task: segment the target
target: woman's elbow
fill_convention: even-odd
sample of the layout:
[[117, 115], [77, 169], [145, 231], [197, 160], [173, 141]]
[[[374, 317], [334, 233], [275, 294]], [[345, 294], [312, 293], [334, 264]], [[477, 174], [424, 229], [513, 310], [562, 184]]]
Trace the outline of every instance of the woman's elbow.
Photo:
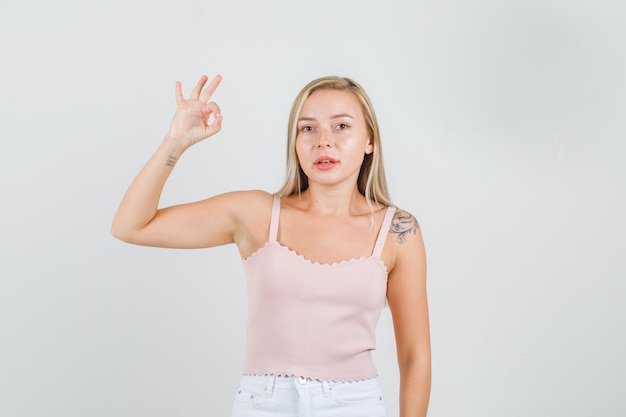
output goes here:
[[111, 224], [110, 231], [111, 235], [117, 239], [127, 243], [134, 243], [133, 235], [129, 229], [122, 226], [117, 221], [113, 221], [112, 226]]

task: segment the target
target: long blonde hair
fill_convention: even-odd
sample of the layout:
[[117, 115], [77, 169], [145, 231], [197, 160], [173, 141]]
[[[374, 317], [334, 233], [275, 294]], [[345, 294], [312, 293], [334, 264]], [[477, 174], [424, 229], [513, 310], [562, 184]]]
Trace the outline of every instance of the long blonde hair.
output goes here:
[[302, 192], [308, 188], [308, 180], [301, 167], [296, 153], [297, 123], [306, 100], [315, 91], [326, 89], [351, 92], [360, 102], [373, 149], [372, 153], [364, 155], [364, 160], [361, 167], [357, 181], [357, 186], [360, 193], [365, 196], [368, 203], [374, 202], [387, 206], [392, 206], [388, 191], [383, 163], [381, 142], [378, 124], [373, 107], [369, 98], [362, 87], [357, 83], [349, 78], [330, 76], [316, 79], [307, 84], [300, 92], [294, 101], [291, 110], [288, 125], [286, 174], [284, 183], [276, 194], [286, 196]]

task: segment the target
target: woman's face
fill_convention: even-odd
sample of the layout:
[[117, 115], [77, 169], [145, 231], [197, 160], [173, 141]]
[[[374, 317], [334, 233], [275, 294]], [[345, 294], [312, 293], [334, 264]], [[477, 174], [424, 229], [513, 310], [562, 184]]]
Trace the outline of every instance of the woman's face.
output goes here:
[[324, 89], [313, 92], [305, 102], [297, 122], [298, 130], [296, 141], [296, 150], [301, 166], [309, 181], [309, 185], [316, 183], [327, 185], [333, 185], [350, 182], [355, 185], [365, 155], [373, 151], [361, 105], [353, 93], [339, 90]]

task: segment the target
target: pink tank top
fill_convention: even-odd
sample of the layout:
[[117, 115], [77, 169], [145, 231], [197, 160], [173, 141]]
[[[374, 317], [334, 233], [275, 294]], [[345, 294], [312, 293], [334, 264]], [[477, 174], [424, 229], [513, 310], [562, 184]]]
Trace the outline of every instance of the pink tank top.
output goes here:
[[375, 330], [386, 296], [387, 270], [380, 256], [395, 209], [388, 207], [371, 256], [329, 264], [312, 262], [277, 242], [280, 207], [280, 197], [275, 195], [270, 225], [269, 242], [242, 262], [247, 276], [248, 309], [246, 352], [243, 375], [269, 375], [298, 376], [327, 381], [356, 381], [378, 376], [371, 356], [371, 351], [376, 347]]

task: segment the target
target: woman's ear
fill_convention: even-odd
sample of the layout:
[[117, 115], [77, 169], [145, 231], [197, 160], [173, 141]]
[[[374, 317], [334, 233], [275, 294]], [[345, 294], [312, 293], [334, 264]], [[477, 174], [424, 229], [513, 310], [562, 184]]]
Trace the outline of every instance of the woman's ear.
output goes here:
[[365, 154], [371, 154], [373, 151], [373, 143], [372, 145], [371, 139], [368, 138], [368, 142], [365, 149]]

